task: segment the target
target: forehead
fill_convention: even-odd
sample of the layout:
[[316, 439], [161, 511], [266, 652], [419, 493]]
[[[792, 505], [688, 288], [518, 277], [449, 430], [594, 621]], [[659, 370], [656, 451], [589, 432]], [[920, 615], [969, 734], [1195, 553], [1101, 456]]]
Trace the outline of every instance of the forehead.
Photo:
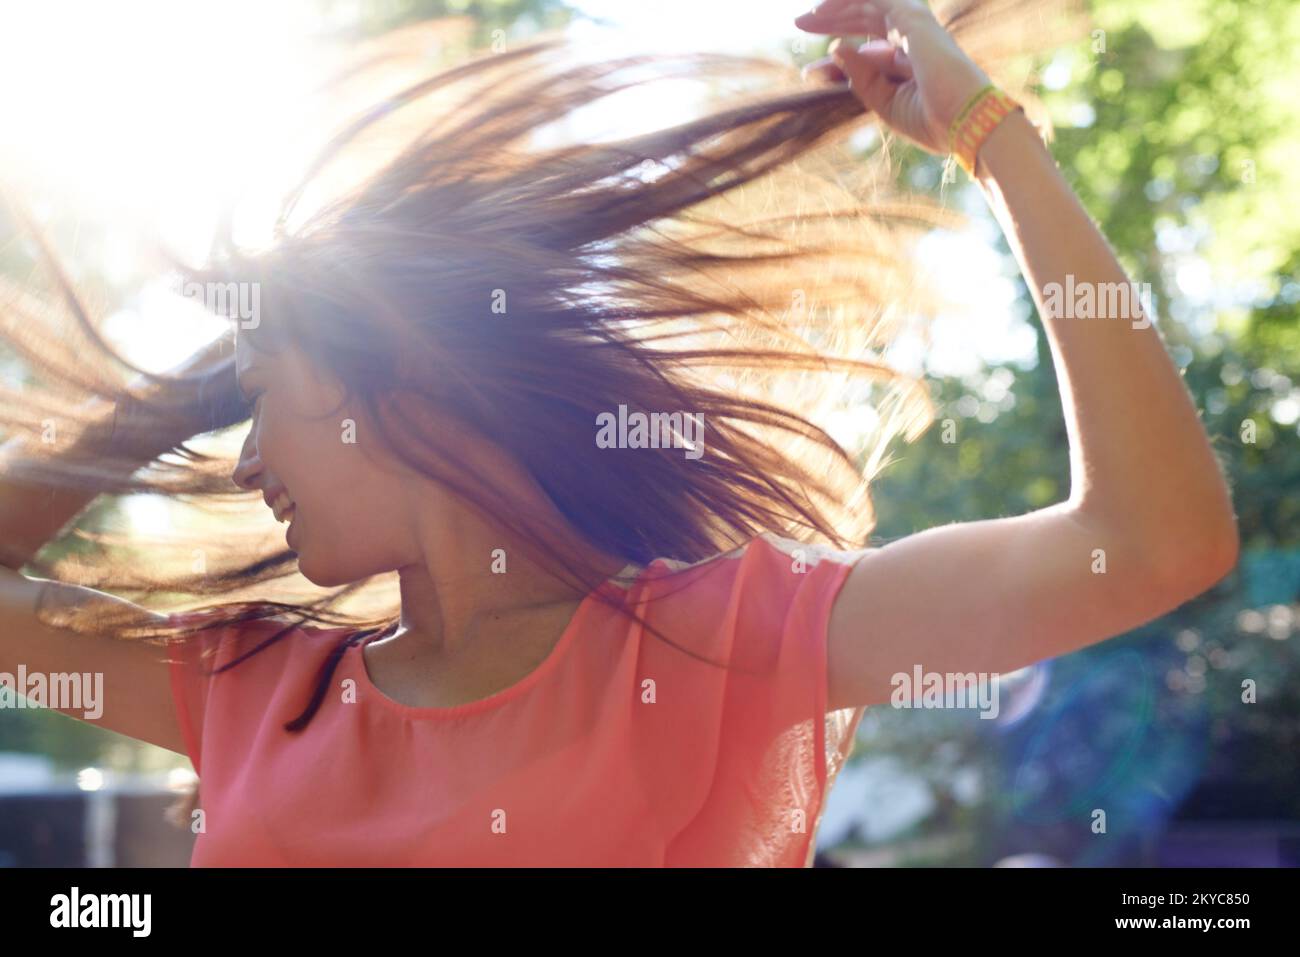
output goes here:
[[298, 384], [311, 374], [308, 361], [292, 343], [284, 343], [261, 332], [255, 334], [236, 324], [234, 340], [235, 373], [238, 381], [247, 375], [258, 373], [271, 376], [277, 379], [286, 378]]

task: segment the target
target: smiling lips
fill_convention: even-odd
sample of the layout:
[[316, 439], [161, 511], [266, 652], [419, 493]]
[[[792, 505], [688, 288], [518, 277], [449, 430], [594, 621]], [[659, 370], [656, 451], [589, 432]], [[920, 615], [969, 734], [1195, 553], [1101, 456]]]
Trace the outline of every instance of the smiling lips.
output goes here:
[[277, 522], [283, 522], [292, 516], [295, 506], [293, 502], [286, 493], [282, 491], [277, 496], [270, 504], [272, 508], [274, 516]]

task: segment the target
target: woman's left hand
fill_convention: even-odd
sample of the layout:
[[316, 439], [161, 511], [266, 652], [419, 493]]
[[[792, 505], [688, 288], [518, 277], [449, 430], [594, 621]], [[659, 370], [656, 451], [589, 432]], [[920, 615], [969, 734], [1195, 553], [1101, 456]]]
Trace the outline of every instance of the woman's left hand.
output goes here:
[[[930, 152], [941, 155], [950, 152], [949, 127], [972, 96], [990, 82], [987, 74], [964, 53], [922, 0], [827, 0], [795, 20], [795, 25], [807, 32], [837, 36], [830, 49], [831, 57], [809, 65], [805, 71], [841, 81], [847, 79], [856, 97], [895, 131]], [[864, 36], [875, 38], [859, 46], [843, 43], [841, 36]]]

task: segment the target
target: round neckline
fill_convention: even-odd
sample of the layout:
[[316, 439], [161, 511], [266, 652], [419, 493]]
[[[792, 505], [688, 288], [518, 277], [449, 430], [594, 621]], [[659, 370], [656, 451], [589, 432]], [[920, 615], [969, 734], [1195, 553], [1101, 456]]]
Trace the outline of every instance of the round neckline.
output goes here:
[[363, 649], [367, 644], [382, 636], [382, 631], [348, 647], [346, 654], [353, 656], [351, 671], [364, 692], [365, 698], [375, 701], [384, 708], [411, 719], [433, 720], [461, 717], [496, 708], [519, 696], [545, 677], [556, 666], [572, 643], [591, 605], [602, 588], [612, 585], [616, 587], [632, 587], [618, 585], [615, 580], [635, 572], [639, 578], [640, 566], [633, 563], [627, 565], [615, 576], [588, 592], [575, 610], [559, 639], [544, 659], [533, 669], [513, 684], [484, 698], [452, 706], [416, 706], [404, 704], [389, 696], [375, 685], [366, 666]]

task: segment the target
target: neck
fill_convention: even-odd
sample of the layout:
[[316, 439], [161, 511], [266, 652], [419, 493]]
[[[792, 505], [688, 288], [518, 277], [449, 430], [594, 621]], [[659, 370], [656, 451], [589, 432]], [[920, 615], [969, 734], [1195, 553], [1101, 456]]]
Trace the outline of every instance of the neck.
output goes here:
[[[398, 568], [402, 613], [395, 637], [415, 641], [423, 652], [440, 657], [456, 657], [475, 644], [475, 637], [501, 627], [512, 631], [526, 621], [558, 613], [563, 617], [572, 612], [590, 590], [559, 581], [530, 556], [521, 539], [496, 524], [489, 525], [468, 508], [442, 518], [424, 516], [419, 531], [423, 561]], [[571, 538], [566, 544], [568, 553], [598, 568], [602, 580], [620, 572], [628, 563], [576, 542]]]

